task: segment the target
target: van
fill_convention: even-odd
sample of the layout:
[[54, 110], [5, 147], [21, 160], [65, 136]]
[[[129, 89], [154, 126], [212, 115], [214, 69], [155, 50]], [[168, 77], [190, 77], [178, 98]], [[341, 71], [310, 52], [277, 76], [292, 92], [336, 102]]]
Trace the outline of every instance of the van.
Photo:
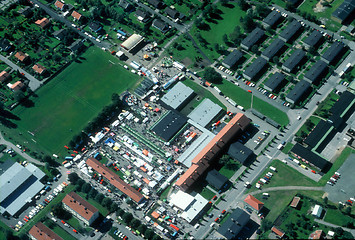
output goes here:
[[41, 190], [40, 193], [40, 195], [44, 195], [46, 191], [47, 190]]

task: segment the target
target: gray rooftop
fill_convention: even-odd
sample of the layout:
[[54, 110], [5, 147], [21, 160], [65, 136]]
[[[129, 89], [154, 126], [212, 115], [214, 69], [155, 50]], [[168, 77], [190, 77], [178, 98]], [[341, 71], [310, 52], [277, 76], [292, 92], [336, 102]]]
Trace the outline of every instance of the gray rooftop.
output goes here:
[[281, 49], [285, 44], [281, 39], [277, 38], [262, 52], [261, 56], [268, 60], [275, 56]]
[[260, 57], [258, 57], [250, 66], [245, 69], [244, 74], [250, 77], [250, 78], [254, 78], [265, 66], [267, 63], [267, 62], [264, 58]]
[[355, 0], [345, 0], [332, 14], [332, 16], [337, 18], [341, 20], [342, 21], [346, 20], [347, 18], [351, 16], [355, 9]]
[[247, 47], [248, 48], [250, 48], [257, 42], [265, 35], [265, 33], [262, 29], [258, 28], [255, 28], [252, 32], [248, 34], [248, 35], [241, 43], [241, 45], [243, 45]]
[[189, 118], [197, 123], [202, 126], [205, 127], [222, 111], [222, 108], [217, 104], [211, 101], [210, 99], [206, 98], [188, 115], [188, 119]]
[[293, 100], [295, 103], [299, 101], [306, 91], [310, 88], [311, 84], [308, 82], [304, 80], [301, 80], [301, 81], [297, 83], [293, 89], [287, 94], [286, 98], [289, 99]]
[[271, 76], [266, 82], [267, 83], [263, 84], [273, 91], [278, 87], [285, 78], [285, 75], [279, 72], [277, 72]]
[[282, 67], [285, 68], [290, 69], [292, 71], [300, 62], [306, 55], [306, 53], [301, 49], [297, 49], [284, 63]]
[[263, 23], [264, 23], [272, 27], [281, 17], [281, 14], [280, 13], [276, 11], [272, 11], [263, 21]]
[[304, 40], [304, 42], [305, 44], [311, 47], [313, 47], [321, 40], [322, 36], [322, 35], [319, 31], [315, 30]]
[[243, 53], [241, 51], [237, 50], [233, 50], [223, 61], [223, 65], [224, 64], [230, 68], [234, 66], [243, 56]]
[[321, 56], [321, 59], [326, 61], [327, 62], [331, 63], [344, 49], [344, 44], [340, 42], [334, 42], [331, 46], [331, 47], [327, 49], [325, 53]]
[[321, 60], [319, 60], [310, 68], [312, 69], [308, 70], [304, 76], [304, 79], [312, 83], [314, 83], [324, 72], [327, 68], [327, 64]]
[[248, 222], [250, 218], [250, 215], [241, 209], [240, 208], [236, 208], [231, 214], [225, 222], [220, 226], [218, 230], [217, 230], [219, 234], [223, 235], [226, 239], [234, 239], [244, 227]]
[[188, 98], [190, 98], [193, 93], [194, 95], [194, 91], [191, 88], [180, 82], [178, 82], [172, 89], [161, 98], [161, 101], [172, 108], [173, 109], [178, 109], [182, 103], [183, 104]]
[[295, 35], [302, 26], [297, 20], [293, 20], [282, 32], [279, 36], [282, 39], [287, 42]]

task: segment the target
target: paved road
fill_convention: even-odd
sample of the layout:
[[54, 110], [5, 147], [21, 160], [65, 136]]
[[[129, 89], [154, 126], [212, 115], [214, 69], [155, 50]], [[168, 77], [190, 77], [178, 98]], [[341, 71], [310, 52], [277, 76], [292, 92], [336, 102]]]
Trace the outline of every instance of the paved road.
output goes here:
[[8, 145], [6, 146], [9, 148], [11, 148], [18, 154], [22, 157], [26, 159], [29, 163], [30, 162], [40, 165], [45, 165], [45, 164], [33, 158], [27, 154], [17, 147], [12, 143], [8, 141], [6, 141], [3, 137], [1, 133], [0, 134], [0, 144]]
[[[101, 48], [105, 48], [108, 49], [112, 46], [111, 45], [110, 43], [106, 41], [98, 42], [94, 39], [90, 38], [84, 34], [85, 33], [72, 26], [72, 22], [63, 17], [46, 5], [37, 0], [33, 0], [32, 2], [39, 5], [44, 11], [54, 19], [61, 22], [65, 25], [70, 28], [72, 28], [72, 30], [76, 32], [82, 37], [89, 40], [95, 45]], [[53, 4], [51, 3], [50, 3], [48, 4]]]
[[245, 197], [250, 194], [252, 195], [262, 193], [274, 191], [291, 190], [289, 191], [296, 190], [304, 190], [315, 191], [319, 191], [323, 190], [323, 187], [316, 187], [298, 186], [279, 186], [281, 187], [276, 187], [264, 188], [263, 190], [259, 190], [252, 192], [249, 193], [244, 195], [244, 197]]
[[319, 219], [315, 219], [315, 221], [321, 224], [329, 226], [335, 228], [341, 227], [344, 231], [350, 232], [354, 237], [355, 235], [355, 230], [353, 229], [346, 228], [344, 227], [329, 223]]
[[29, 81], [29, 86], [32, 91], [34, 91], [38, 89], [41, 85], [42, 84], [40, 81], [30, 74], [15, 64], [6, 57], [5, 57], [2, 55], [0, 55], [0, 60], [4, 61], [7, 65], [11, 67], [14, 71], [18, 71], [22, 73], [24, 73], [24, 75]]

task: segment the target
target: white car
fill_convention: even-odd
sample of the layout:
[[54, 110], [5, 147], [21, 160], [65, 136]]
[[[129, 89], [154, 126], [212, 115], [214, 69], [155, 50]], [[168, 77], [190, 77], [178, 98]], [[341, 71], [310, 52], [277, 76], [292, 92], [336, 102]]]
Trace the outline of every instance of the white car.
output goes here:
[[339, 172], [335, 172], [336, 175], [340, 176], [341, 174]]
[[332, 187], [333, 185], [333, 183], [332, 183], [328, 181], [327, 184], [331, 185]]

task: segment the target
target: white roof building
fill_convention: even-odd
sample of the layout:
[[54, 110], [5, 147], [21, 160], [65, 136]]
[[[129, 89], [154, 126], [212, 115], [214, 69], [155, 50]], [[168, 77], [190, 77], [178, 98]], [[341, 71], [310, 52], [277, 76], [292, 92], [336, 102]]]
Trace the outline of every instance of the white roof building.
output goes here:
[[132, 34], [128, 39], [121, 44], [122, 47], [129, 51], [131, 51], [133, 49], [140, 43], [144, 40], [144, 39], [145, 38], [140, 35], [136, 34]]
[[313, 207], [312, 215], [318, 218], [320, 218], [321, 214], [322, 214], [323, 208], [319, 205], [315, 205], [314, 209]]
[[184, 211], [188, 208], [193, 201], [194, 199], [194, 197], [180, 190], [177, 192], [172, 194], [170, 198], [170, 203]]

